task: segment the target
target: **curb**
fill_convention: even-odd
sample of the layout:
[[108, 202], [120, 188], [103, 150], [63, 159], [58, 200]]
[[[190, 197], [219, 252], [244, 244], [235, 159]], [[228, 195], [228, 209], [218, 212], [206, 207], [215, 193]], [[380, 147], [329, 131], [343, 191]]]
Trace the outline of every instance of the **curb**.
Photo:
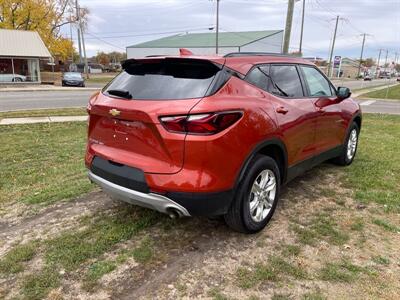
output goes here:
[[55, 88], [0, 88], [0, 92], [26, 92], [55, 91], [97, 91], [102, 89], [102, 87], [87, 87], [83, 88], [79, 87], [57, 87]]
[[0, 125], [10, 125], [25, 124], [46, 123], [70, 122], [78, 122], [87, 121], [88, 117], [89, 116], [55, 116], [51, 117], [38, 117], [16, 118], [5, 118], [0, 120]]

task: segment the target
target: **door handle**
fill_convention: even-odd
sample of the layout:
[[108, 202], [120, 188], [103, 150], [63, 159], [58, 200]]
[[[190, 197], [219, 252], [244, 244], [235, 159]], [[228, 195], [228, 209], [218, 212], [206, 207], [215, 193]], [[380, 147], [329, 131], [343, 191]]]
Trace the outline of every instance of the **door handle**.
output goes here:
[[276, 111], [277, 113], [286, 114], [288, 111], [288, 109], [282, 106], [281, 106], [277, 108]]

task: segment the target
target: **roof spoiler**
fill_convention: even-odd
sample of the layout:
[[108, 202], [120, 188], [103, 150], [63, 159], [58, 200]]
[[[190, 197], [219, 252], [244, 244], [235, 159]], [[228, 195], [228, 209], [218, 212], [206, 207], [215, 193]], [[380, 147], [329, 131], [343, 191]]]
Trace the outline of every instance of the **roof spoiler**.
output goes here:
[[155, 57], [139, 59], [135, 59], [133, 58], [122, 61], [121, 65], [123, 70], [132, 75], [131, 70], [137, 66], [143, 65], [147, 63], [156, 63], [161, 61], [170, 62], [176, 62], [190, 64], [196, 63], [199, 64], [207, 64], [212, 65], [220, 70], [224, 67], [225, 61], [224, 59], [222, 63], [215, 62], [211, 60], [198, 58], [186, 57], [170, 57], [166, 56], [168, 57]]
[[184, 48], [180, 48], [179, 51], [180, 52], [180, 56], [190, 56], [194, 55], [193, 52], [192, 52], [189, 50]]

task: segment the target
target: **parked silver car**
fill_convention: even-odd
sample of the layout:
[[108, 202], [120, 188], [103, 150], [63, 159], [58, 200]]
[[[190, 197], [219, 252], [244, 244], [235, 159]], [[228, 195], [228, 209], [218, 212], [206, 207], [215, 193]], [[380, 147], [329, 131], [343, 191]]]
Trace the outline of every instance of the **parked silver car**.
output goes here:
[[26, 76], [18, 74], [1, 74], [0, 72], [0, 82], [25, 82], [27, 78]]

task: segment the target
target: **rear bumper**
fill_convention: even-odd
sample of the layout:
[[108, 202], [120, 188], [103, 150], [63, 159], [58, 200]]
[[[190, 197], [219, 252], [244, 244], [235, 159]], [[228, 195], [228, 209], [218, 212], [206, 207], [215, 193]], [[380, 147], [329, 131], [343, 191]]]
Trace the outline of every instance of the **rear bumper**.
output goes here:
[[177, 212], [182, 216], [190, 216], [189, 212], [182, 206], [167, 197], [160, 195], [152, 193], [145, 193], [129, 189], [106, 180], [96, 175], [89, 171], [88, 175], [90, 180], [95, 183], [102, 187], [103, 191], [109, 195], [113, 198], [127, 202], [136, 205], [156, 210], [162, 213], [166, 213]]
[[[153, 209], [163, 213], [171, 214], [171, 210], [178, 213], [182, 216], [216, 216], [226, 214], [231, 204], [234, 197], [234, 189], [226, 189], [215, 192], [205, 191], [194, 183], [198, 182], [197, 177], [190, 176], [184, 172], [166, 175], [156, 174], [146, 174], [140, 169], [121, 164], [97, 156], [87, 158], [86, 163], [89, 170], [89, 178], [95, 183], [101, 186], [105, 192], [113, 198], [137, 205]], [[179, 186], [185, 186], [185, 191], [179, 190]], [[173, 182], [176, 186], [165, 188]], [[206, 177], [201, 172], [199, 177]]]

